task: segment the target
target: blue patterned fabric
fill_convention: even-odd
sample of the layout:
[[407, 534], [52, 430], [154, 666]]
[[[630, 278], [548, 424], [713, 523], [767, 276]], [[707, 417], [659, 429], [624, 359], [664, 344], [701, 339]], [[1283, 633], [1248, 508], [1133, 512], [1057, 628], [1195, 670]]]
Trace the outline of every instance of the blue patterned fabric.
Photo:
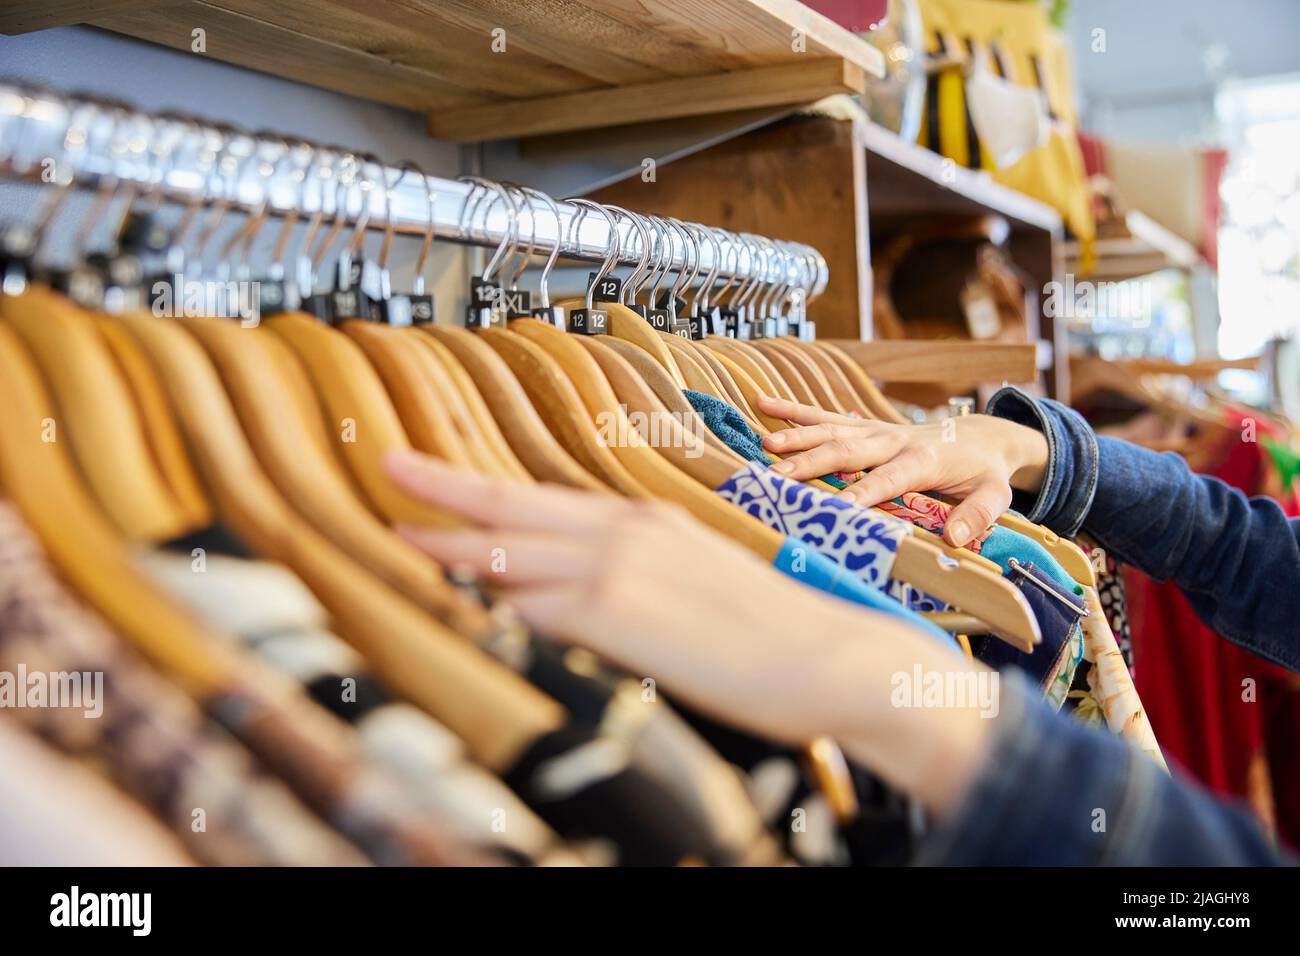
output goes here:
[[825, 593], [901, 619], [922, 630], [959, 654], [959, 650], [949, 634], [889, 596], [866, 585], [862, 581], [806, 543], [789, 536], [773, 563], [773, 567], [795, 580]]

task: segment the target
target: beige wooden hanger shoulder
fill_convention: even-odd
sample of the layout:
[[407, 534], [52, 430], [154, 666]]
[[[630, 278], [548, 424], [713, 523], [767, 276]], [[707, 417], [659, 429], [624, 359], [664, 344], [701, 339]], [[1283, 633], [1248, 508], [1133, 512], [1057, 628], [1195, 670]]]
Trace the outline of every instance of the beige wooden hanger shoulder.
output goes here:
[[[686, 381], [673, 356], [652, 327], [633, 310], [619, 303], [605, 303], [600, 306], [608, 315], [608, 335], [637, 346], [655, 358], [681, 388], [686, 388]], [[570, 298], [557, 303], [566, 313], [585, 306], [585, 298]]]
[[327, 608], [339, 633], [359, 650], [375, 671], [396, 693], [423, 708], [459, 736], [476, 759], [495, 769], [508, 766], [535, 738], [563, 724], [563, 709], [518, 676], [448, 630], [351, 560], [289, 507], [258, 465], [213, 365], [197, 342], [180, 326], [145, 315], [126, 315], [121, 319], [147, 352], [165, 384], [222, 518], [260, 554], [288, 565]]
[[821, 404], [802, 374], [784, 353], [767, 342], [762, 340], [749, 344], [765, 355], [781, 377], [790, 392], [795, 396], [794, 400], [804, 404], [817, 405]]
[[478, 450], [483, 461], [491, 460], [498, 476], [526, 483], [536, 483], [534, 479], [510, 447], [473, 380], [447, 347], [434, 337], [420, 334], [417, 330], [404, 329], [406, 341], [416, 343], [440, 367], [453, 387], [449, 397], [453, 419], [472, 421], [477, 438], [470, 446], [471, 452]]
[[311, 426], [303, 409], [293, 400], [283, 371], [297, 361], [280, 338], [262, 330], [251, 332], [223, 319], [181, 319], [181, 323], [208, 353], [238, 414], [245, 435], [261, 467], [283, 497], [309, 523], [353, 559], [457, 632], [465, 624], [457, 614], [457, 591], [428, 557], [395, 533], [372, 513], [344, 477], [344, 470], [310, 436]]
[[788, 347], [802, 354], [818, 368], [828, 383], [841, 408], [864, 418], [875, 418], [875, 415], [852, 386], [841, 368], [816, 342], [804, 342], [795, 340], [788, 343]]
[[898, 412], [861, 367], [839, 347], [827, 342], [809, 342], [808, 346], [820, 350], [837, 364], [859, 396], [878, 420], [900, 424], [909, 423], [907, 418]]
[[398, 415], [376, 373], [358, 346], [343, 334], [306, 315], [294, 313], [263, 318], [262, 326], [281, 336], [301, 361], [315, 388], [318, 401], [328, 417], [332, 436], [342, 457], [370, 501], [387, 521], [442, 527], [462, 527], [461, 520], [421, 503], [396, 487], [384, 472], [383, 459], [388, 453], [411, 448]]
[[793, 394], [783, 381], [776, 380], [770, 364], [759, 352], [748, 345], [722, 336], [710, 336], [698, 342], [702, 348], [709, 349], [728, 359], [743, 370], [756, 384], [761, 394], [771, 395], [793, 401]]
[[124, 380], [133, 394], [148, 443], [163, 478], [190, 526], [205, 527], [213, 521], [212, 507], [192, 466], [181, 433], [172, 416], [165, 393], [155, 372], [138, 345], [120, 325], [108, 317], [100, 316], [97, 320], [97, 327], [116, 359]]
[[154, 462], [130, 392], [109, 349], [91, 315], [53, 291], [35, 286], [24, 294], [0, 300], [3, 318], [24, 342], [46, 378], [59, 408], [55, 419], [60, 439], [67, 442], [88, 484], [118, 528], [133, 539], [163, 541], [193, 529]]
[[623, 495], [636, 498], [651, 497], [649, 489], [625, 467], [609, 443], [599, 434], [574, 385], [553, 356], [528, 338], [511, 329], [482, 329], [477, 334], [506, 362], [555, 438], [592, 475], [606, 486]]
[[0, 322], [0, 491], [14, 504], [40, 540], [52, 564], [77, 593], [159, 669], [199, 700], [230, 687], [237, 659], [226, 650], [226, 645], [176, 602], [158, 592], [132, 564], [126, 542], [89, 493], [72, 462], [66, 442], [44, 440], [41, 423], [57, 414], [33, 361], [12, 329]]
[[789, 423], [769, 416], [758, 408], [758, 401], [765, 393], [763, 389], [748, 373], [743, 367], [724, 351], [713, 351], [711, 358], [721, 365], [736, 384], [746, 403], [750, 407], [759, 426], [756, 430], [762, 435], [789, 427]]
[[810, 353], [798, 348], [793, 342], [773, 339], [755, 343], [758, 348], [766, 347], [769, 353], [778, 352], [783, 353], [803, 375], [821, 407], [847, 415], [850, 408], [841, 403], [830, 382], [816, 363], [809, 357]]
[[340, 329], [360, 347], [378, 374], [399, 416], [404, 430], [414, 447], [457, 467], [478, 470], [479, 463], [469, 452], [461, 434], [448, 411], [447, 404], [428, 367], [427, 356], [411, 346], [393, 328], [376, 323], [357, 320], [342, 323]]
[[587, 471], [550, 433], [527, 394], [507, 363], [485, 341], [466, 329], [435, 325], [422, 325], [411, 333], [423, 335], [442, 345], [472, 380], [511, 449], [536, 479], [601, 493], [611, 493], [609, 488]]
[[[737, 509], [694, 481], [644, 442], [639, 433], [629, 426], [616, 397], [595, 360], [568, 334], [537, 320], [520, 319], [512, 322], [511, 327], [545, 348], [555, 359], [581, 395], [591, 422], [596, 423], [601, 419], [609, 423], [621, 440], [612, 443], [614, 452], [619, 459], [655, 497], [681, 504], [698, 519], [771, 562], [784, 544], [784, 537]], [[667, 453], [683, 459], [685, 450], [668, 448]]]
[[638, 428], [643, 438], [666, 458], [711, 491], [732, 476], [738, 467], [726, 456], [716, 450], [705, 441], [703, 435], [709, 429], [691, 430], [686, 425], [701, 421], [693, 413], [687, 420], [672, 414], [631, 364], [603, 342], [592, 337], [575, 336], [579, 345], [589, 352], [604, 374], [620, 403], [627, 407], [629, 423]]
[[705, 424], [677, 384], [657, 362], [641, 349], [625, 341], [614, 338], [600, 341], [603, 346], [616, 352], [624, 358], [651, 389], [670, 413], [678, 417], [679, 421], [691, 423], [697, 434], [701, 434], [705, 442], [723, 455], [737, 468], [744, 464], [745, 460], [717, 437]]

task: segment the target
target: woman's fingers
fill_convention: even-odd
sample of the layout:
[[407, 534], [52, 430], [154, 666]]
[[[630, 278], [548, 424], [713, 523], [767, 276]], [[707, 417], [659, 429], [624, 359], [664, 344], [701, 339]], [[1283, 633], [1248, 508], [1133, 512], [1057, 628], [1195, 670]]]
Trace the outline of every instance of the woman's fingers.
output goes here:
[[868, 429], [861, 425], [845, 425], [833, 423], [821, 423], [812, 425], [796, 427], [772, 433], [764, 438], [763, 443], [768, 450], [780, 454], [789, 454], [810, 449], [820, 445], [834, 441], [855, 442], [866, 437], [900, 433]]
[[906, 492], [922, 489], [928, 486], [921, 457], [904, 453], [881, 464], [861, 479], [840, 492], [839, 496], [859, 505], [870, 507], [897, 497]]
[[759, 410], [774, 418], [784, 419], [800, 425], [810, 425], [822, 423], [847, 424], [861, 424], [863, 420], [811, 406], [771, 396], [760, 396], [758, 402]]
[[980, 484], [953, 509], [944, 529], [944, 538], [952, 545], [958, 547], [965, 546], [969, 541], [989, 528], [1011, 506], [1012, 490], [1005, 481], [989, 480]]
[[590, 579], [598, 569], [598, 550], [588, 541], [544, 533], [491, 530], [446, 530], [405, 526], [398, 526], [398, 533], [446, 568], [463, 568], [482, 578], [513, 586], [562, 581], [581, 581]]
[[898, 446], [897, 440], [887, 434], [872, 436], [831, 438], [790, 456], [771, 466], [775, 473], [798, 480], [806, 480], [841, 471], [857, 471], [889, 460], [897, 454]]
[[597, 531], [605, 525], [613, 511], [625, 504], [617, 499], [586, 495], [564, 488], [513, 484], [455, 467], [415, 451], [392, 452], [384, 458], [385, 470], [395, 483], [414, 496], [428, 503], [463, 516], [480, 525], [526, 531], [551, 531], [577, 535]]

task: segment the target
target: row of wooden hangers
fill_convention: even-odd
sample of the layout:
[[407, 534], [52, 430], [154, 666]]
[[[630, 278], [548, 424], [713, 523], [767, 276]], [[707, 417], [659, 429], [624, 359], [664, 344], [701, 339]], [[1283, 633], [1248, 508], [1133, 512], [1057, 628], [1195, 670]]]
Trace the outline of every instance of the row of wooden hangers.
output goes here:
[[[109, 315], [39, 285], [8, 282], [0, 303], [0, 491], [20, 509], [67, 580], [158, 666], [201, 698], [239, 682], [240, 652], [147, 581], [132, 565], [132, 550], [222, 521], [264, 556], [291, 568], [328, 608], [338, 628], [397, 693], [423, 707], [461, 737], [479, 762], [501, 771], [537, 737], [564, 722], [560, 705], [476, 647], [497, 633], [494, 618], [391, 529], [394, 523], [455, 526], [460, 520], [407, 496], [386, 478], [381, 463], [388, 453], [410, 447], [509, 482], [551, 481], [596, 493], [667, 499], [770, 562], [784, 538], [712, 494], [744, 461], [703, 427], [651, 445], [626, 418], [628, 412], [656, 413], [659, 421], [693, 420], [681, 389], [696, 389], [733, 404], [760, 435], [788, 426], [756, 408], [759, 394], [777, 395], [868, 418], [901, 419], [862, 370], [830, 342], [740, 341], [714, 335], [695, 341], [654, 329], [626, 302], [607, 303], [608, 335], [572, 335], [539, 318], [519, 318], [477, 331], [441, 324], [396, 326], [357, 318], [327, 324], [301, 310], [265, 316], [256, 329], [214, 317], [160, 318], [140, 308]], [[1022, 597], [987, 560], [916, 529], [898, 550], [896, 576], [952, 604], [1027, 651], [1039, 640], [1037, 624]], [[225, 247], [248, 249], [268, 212], [265, 200]], [[232, 203], [217, 201], [195, 245], [198, 263]], [[316, 261], [339, 239], [348, 217], [342, 203], [316, 249]], [[94, 208], [104, 212], [119, 189], [135, 200], [133, 186], [102, 185]], [[328, 217], [320, 208], [307, 219], [308, 250]], [[624, 443], [602, 441], [596, 425], [617, 420]], [[367, 224], [358, 221], [344, 251], [362, 253]], [[35, 233], [43, 234], [70, 186], [64, 186]], [[1068, 558], [1065, 546], [1029, 526], [1027, 531]], [[179, 233], [192, 226], [203, 197], [194, 198]], [[297, 219], [291, 213], [281, 228], [280, 252]], [[523, 241], [516, 235], [499, 261], [510, 261]], [[425, 262], [433, 236], [432, 216], [418, 265]], [[466, 231], [473, 235], [473, 203], [466, 199]], [[384, 263], [392, 236], [390, 216], [380, 256]], [[604, 260], [597, 281], [609, 274], [617, 249]], [[673, 293], [691, 285], [678, 276]]]

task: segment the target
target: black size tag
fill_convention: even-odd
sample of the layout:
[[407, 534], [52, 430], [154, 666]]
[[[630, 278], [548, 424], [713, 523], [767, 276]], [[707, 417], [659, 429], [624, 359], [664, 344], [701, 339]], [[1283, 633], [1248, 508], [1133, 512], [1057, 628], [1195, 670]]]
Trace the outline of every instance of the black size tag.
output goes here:
[[569, 332], [578, 334], [593, 335], [606, 334], [608, 327], [608, 313], [602, 310], [584, 308], [569, 312]]
[[471, 280], [470, 289], [470, 307], [478, 309], [493, 309], [497, 308], [501, 298], [501, 289], [498, 283], [483, 280], [482, 277], [475, 277]]
[[667, 310], [670, 309], [679, 315], [687, 313], [687, 304], [683, 298], [679, 297], [674, 298], [670, 289], [660, 293], [657, 305], [658, 308]]
[[672, 332], [672, 318], [667, 309], [654, 308], [648, 311], [647, 320], [651, 326], [657, 330], [665, 332]]
[[322, 292], [312, 294], [303, 298], [302, 310], [327, 323], [333, 323], [332, 294]]
[[265, 279], [258, 282], [258, 305], [259, 315], [264, 316], [274, 315], [290, 310], [293, 306], [290, 302], [290, 291], [287, 283], [281, 279]]
[[531, 316], [532, 308], [532, 294], [530, 290], [516, 290], [503, 290], [501, 294], [503, 307], [508, 318], [526, 318]]
[[645, 305], [634, 303], [626, 306], [638, 315], [642, 319], [648, 321], [649, 310]]
[[368, 298], [356, 287], [344, 288], [331, 293], [331, 315], [333, 323], [351, 319], [368, 319], [370, 314]]
[[413, 294], [408, 297], [412, 324], [429, 324], [435, 322], [436, 312], [433, 297], [427, 294]]
[[607, 275], [596, 284], [596, 273], [589, 273], [588, 282], [588, 289], [592, 291], [593, 302], [616, 303], [620, 300], [623, 284], [621, 279], [613, 275]]
[[118, 244], [120, 248], [141, 255], [151, 254], [160, 255], [168, 251], [171, 243], [171, 232], [151, 213], [138, 209], [132, 209], [125, 218], [119, 231]]
[[691, 323], [694, 317], [681, 313], [672, 317], [670, 331], [674, 334], [686, 338], [691, 338]]

